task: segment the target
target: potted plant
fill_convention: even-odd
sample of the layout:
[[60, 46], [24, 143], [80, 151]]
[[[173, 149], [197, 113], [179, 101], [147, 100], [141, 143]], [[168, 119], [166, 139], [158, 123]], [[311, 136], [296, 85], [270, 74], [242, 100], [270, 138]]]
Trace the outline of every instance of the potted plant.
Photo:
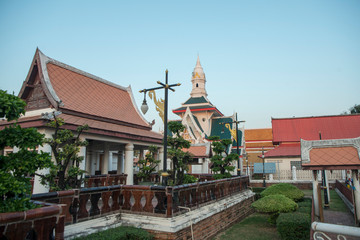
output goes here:
[[[0, 175], [0, 239], [25, 239], [37, 237], [38, 239], [47, 238], [53, 233], [53, 229], [58, 225], [57, 232], [59, 233], [64, 230], [63, 222], [63, 218], [57, 218], [61, 213], [61, 207], [56, 205], [30, 201], [31, 189], [31, 185], [29, 176], [34, 175], [37, 170], [49, 167], [51, 163], [51, 156], [47, 153], [37, 150], [37, 147], [42, 145], [44, 140], [44, 135], [39, 133], [35, 128], [21, 128], [17, 121], [21, 114], [25, 114], [25, 102], [13, 95], [7, 93], [6, 91], [0, 90], [0, 117], [8, 122], [6, 127], [1, 127], [0, 136]], [[16, 150], [5, 154], [5, 147]]]

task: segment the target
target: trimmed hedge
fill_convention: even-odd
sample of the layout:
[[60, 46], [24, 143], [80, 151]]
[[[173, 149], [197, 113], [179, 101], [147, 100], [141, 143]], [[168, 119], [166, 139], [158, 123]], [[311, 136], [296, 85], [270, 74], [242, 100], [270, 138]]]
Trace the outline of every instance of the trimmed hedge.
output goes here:
[[269, 213], [270, 213], [291, 212], [296, 210], [298, 206], [294, 201], [289, 198], [285, 197], [284, 195], [279, 194], [275, 195], [272, 195], [266, 196], [254, 202], [251, 206], [257, 210], [258, 212]]
[[294, 213], [281, 213], [278, 218], [276, 223], [277, 229], [278, 232], [282, 240], [293, 240], [295, 239], [300, 240], [305, 239], [303, 240], [308, 240], [310, 237], [311, 217], [309, 214], [296, 212]]
[[112, 240], [151, 240], [154, 238], [151, 234], [144, 230], [139, 228], [131, 227], [116, 227], [118, 228], [113, 228], [103, 231], [91, 234], [87, 236], [76, 238], [76, 240], [97, 240], [101, 239]]
[[304, 193], [295, 186], [291, 184], [287, 183], [281, 183], [270, 186], [263, 191], [260, 193], [261, 197], [269, 196], [270, 195], [281, 194], [295, 201], [296, 202], [301, 201], [304, 197]]

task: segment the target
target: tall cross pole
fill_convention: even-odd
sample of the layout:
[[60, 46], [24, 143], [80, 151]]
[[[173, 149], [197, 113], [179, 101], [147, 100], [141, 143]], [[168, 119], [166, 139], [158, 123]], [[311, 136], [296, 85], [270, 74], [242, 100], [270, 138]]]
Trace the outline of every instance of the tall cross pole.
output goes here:
[[[164, 150], [163, 161], [163, 175], [162, 183], [163, 185], [167, 185], [167, 175], [168, 177], [167, 170], [167, 136], [168, 130], [167, 132], [168, 118], [168, 89], [169, 89], [174, 92], [175, 91], [172, 87], [180, 86], [181, 84], [180, 83], [174, 84], [168, 84], [168, 71], [166, 68], [165, 75], [165, 84], [159, 81], [156, 82], [160, 85], [162, 86], [148, 89], [144, 89], [139, 91], [140, 93], [144, 93], [146, 97], [146, 92], [151, 91], [162, 89], [165, 89], [165, 94], [164, 109], [162, 109], [164, 113], [164, 131], [163, 146]], [[144, 97], [144, 103], [142, 104], [146, 104], [146, 101]], [[145, 111], [144, 115], [147, 112]]]
[[236, 125], [236, 137], [235, 135], [237, 146], [237, 153], [238, 157], [237, 162], [238, 169], [237, 170], [237, 175], [239, 176], [241, 175], [240, 162], [240, 156], [239, 147], [238, 130], [238, 124], [246, 121], [238, 121], [237, 114], [236, 112], [236, 120], [231, 122], [224, 122], [220, 124], [231, 124], [235, 123]]

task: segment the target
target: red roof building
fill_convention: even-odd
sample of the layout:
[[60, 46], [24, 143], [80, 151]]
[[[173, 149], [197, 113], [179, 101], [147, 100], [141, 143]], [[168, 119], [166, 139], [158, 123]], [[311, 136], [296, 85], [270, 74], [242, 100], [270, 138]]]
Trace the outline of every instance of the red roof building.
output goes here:
[[[135, 103], [132, 92], [131, 87], [123, 87], [45, 56], [41, 51], [37, 49], [26, 78], [18, 96], [27, 103], [25, 115], [18, 120], [22, 127], [36, 127], [50, 138], [53, 130], [46, 126], [48, 120], [43, 116], [50, 116], [53, 111], [60, 113], [59, 117], [64, 119], [66, 123], [63, 127], [73, 130], [82, 125], [87, 124], [91, 128], [82, 135], [90, 144], [82, 151], [85, 159], [83, 168], [91, 175], [98, 171], [105, 175], [109, 171], [129, 174], [127, 184], [132, 184], [132, 165], [134, 149], [142, 151], [152, 145], [162, 146], [163, 135], [153, 131], [151, 126], [140, 113]], [[0, 121], [0, 128], [5, 126], [9, 123]]]
[[[299, 166], [301, 153], [300, 148], [300, 140], [321, 140], [337, 139], [352, 138], [360, 137], [360, 114], [355, 114], [353, 115], [320, 116], [316, 117], [288, 118], [278, 119], [272, 119], [273, 144], [278, 146], [274, 149], [264, 154], [267, 162], [281, 161], [284, 165], [286, 164], [288, 170], [292, 165]], [[285, 159], [290, 160], [284, 162]], [[294, 161], [290, 165], [289, 162]]]

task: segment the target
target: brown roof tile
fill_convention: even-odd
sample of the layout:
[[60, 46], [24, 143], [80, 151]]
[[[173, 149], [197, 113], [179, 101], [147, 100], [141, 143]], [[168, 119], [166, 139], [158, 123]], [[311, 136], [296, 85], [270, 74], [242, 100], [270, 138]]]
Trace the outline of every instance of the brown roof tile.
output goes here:
[[195, 157], [209, 157], [209, 154], [206, 153], [206, 146], [192, 146], [188, 149], [183, 149], [183, 151], [192, 153]]
[[69, 70], [48, 62], [47, 66], [49, 77], [52, 85], [57, 95], [62, 101], [64, 105], [62, 108], [78, 112], [106, 118], [117, 120], [148, 127], [148, 125], [139, 115], [133, 105], [131, 97], [128, 91], [112, 86], [76, 72]]
[[334, 147], [318, 148], [314, 148], [310, 150], [310, 163], [308, 164], [302, 164], [305, 166], [319, 165], [326, 166], [324, 165], [333, 166], [356, 165], [360, 166], [360, 162], [358, 152], [356, 148], [352, 147], [348, 146], [350, 147]]
[[271, 128], [268, 128], [264, 129], [245, 129], [245, 141], [262, 141], [271, 140], [272, 142], [272, 130]]

